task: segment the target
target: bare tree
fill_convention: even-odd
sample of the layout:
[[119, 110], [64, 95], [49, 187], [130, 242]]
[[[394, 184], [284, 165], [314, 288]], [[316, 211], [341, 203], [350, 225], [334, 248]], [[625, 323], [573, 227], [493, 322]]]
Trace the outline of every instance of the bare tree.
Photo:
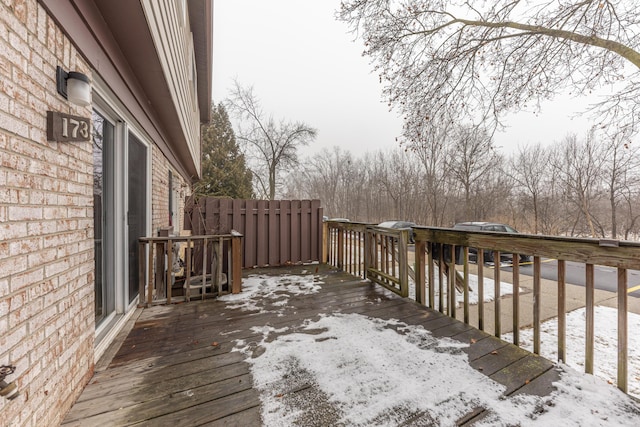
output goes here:
[[[625, 142], [627, 138], [619, 134], [617, 138], [613, 138], [603, 147], [605, 154], [605, 162], [603, 166], [603, 175], [609, 200], [609, 206], [611, 217], [611, 237], [616, 240], [618, 233], [618, 207], [632, 191], [640, 185], [640, 180], [637, 171], [640, 165], [640, 149], [636, 146], [631, 146]], [[638, 215], [634, 209], [633, 211], [628, 212], [631, 219]], [[633, 205], [627, 204], [631, 208]]]
[[[576, 209], [575, 219], [571, 234], [587, 234], [582, 229], [586, 229], [591, 237], [604, 237], [601, 232], [596, 232], [596, 228], [599, 228], [598, 220], [593, 211], [597, 201], [604, 194], [601, 187], [603, 164], [605, 160], [594, 136], [591, 132], [583, 141], [579, 141], [576, 135], [568, 135], [557, 148], [556, 152], [551, 157], [551, 163], [556, 170], [563, 186], [565, 198], [572, 202]], [[582, 218], [585, 223], [580, 223]]]
[[378, 177], [385, 190], [387, 196], [392, 205], [392, 209], [389, 216], [386, 219], [413, 220], [413, 206], [417, 201], [413, 193], [416, 188], [418, 173], [418, 164], [411, 157], [411, 153], [398, 149], [390, 151], [378, 151], [376, 158], [379, 172]]
[[447, 154], [447, 127], [439, 127], [432, 132], [425, 132], [426, 138], [412, 148], [419, 160], [422, 166], [421, 186], [424, 190], [422, 199], [427, 203], [422, 214], [417, 220], [423, 220], [422, 224], [428, 224], [438, 226], [443, 226], [448, 225], [445, 217], [445, 213], [448, 207], [449, 195], [446, 190], [447, 176], [448, 170], [446, 166]]
[[272, 201], [275, 197], [278, 183], [282, 169], [295, 167], [298, 163], [298, 148], [308, 144], [315, 139], [317, 131], [302, 122], [289, 122], [281, 119], [278, 123], [271, 115], [267, 116], [263, 111], [259, 101], [253, 92], [253, 87], [243, 87], [235, 80], [233, 89], [229, 98], [226, 102], [227, 107], [240, 121], [236, 134], [237, 140], [245, 145], [249, 159], [252, 160], [251, 168], [258, 185], [257, 190]]
[[499, 164], [498, 159], [499, 155], [494, 149], [491, 137], [482, 129], [469, 126], [456, 126], [449, 138], [451, 139], [447, 164], [448, 171], [462, 187], [464, 195], [464, 216], [466, 220], [476, 217], [472, 211], [472, 190], [482, 189], [483, 184], [483, 178], [489, 173], [491, 168], [497, 168]]
[[354, 164], [354, 160], [350, 152], [343, 150], [339, 147], [335, 147], [331, 150], [325, 149], [314, 155], [305, 162], [302, 172], [294, 181], [300, 180], [305, 182], [305, 197], [322, 199], [325, 211], [329, 216], [353, 218], [354, 209], [357, 210], [357, 197], [352, 197], [359, 192], [357, 186], [361, 184], [360, 180], [352, 178], [351, 174], [360, 169]]
[[385, 86], [383, 93], [391, 106], [399, 109], [405, 119], [404, 135], [409, 143], [420, 144], [424, 139], [424, 122], [449, 123], [463, 119], [477, 124], [482, 123], [490, 132], [500, 125], [500, 121], [505, 112], [523, 109], [539, 110], [542, 102], [567, 89], [574, 95], [586, 94], [605, 85], [611, 85], [615, 92], [593, 107], [600, 126], [609, 126], [612, 133], [624, 131], [629, 135], [636, 134], [640, 121], [640, 52], [636, 50], [640, 43], [640, 17], [635, 0], [610, 1], [606, 0], [527, 1], [519, 0], [473, 1], [411, 0], [345, 0], [337, 16], [363, 38], [366, 56], [370, 57]]
[[511, 158], [509, 174], [531, 199], [531, 205], [533, 212], [534, 233], [536, 234], [540, 232], [539, 222], [541, 198], [544, 194], [545, 186], [545, 182], [549, 174], [549, 154], [539, 143], [532, 146], [520, 148], [516, 154]]

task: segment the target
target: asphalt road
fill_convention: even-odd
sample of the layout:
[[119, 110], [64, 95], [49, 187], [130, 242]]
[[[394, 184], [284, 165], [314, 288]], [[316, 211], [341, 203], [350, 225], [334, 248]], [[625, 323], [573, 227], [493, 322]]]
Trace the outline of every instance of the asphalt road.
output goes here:
[[[603, 266], [594, 266], [594, 281], [596, 289], [605, 290], [613, 292], [617, 292], [617, 271], [615, 268]], [[585, 265], [581, 263], [567, 261], [565, 275], [567, 283], [581, 286], [585, 286]], [[636, 270], [627, 270], [628, 288], [628, 295], [640, 298], [640, 271]], [[542, 259], [541, 266], [541, 278], [552, 280], [557, 280], [557, 261], [552, 259]], [[523, 275], [533, 276], [533, 263], [520, 264], [520, 274]], [[502, 270], [507, 271], [511, 271], [512, 267], [503, 267]]]

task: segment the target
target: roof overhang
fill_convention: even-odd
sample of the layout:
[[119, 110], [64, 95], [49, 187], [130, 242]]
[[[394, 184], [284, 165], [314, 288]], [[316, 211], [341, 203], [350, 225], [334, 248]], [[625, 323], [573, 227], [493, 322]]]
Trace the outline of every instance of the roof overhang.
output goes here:
[[[77, 49], [117, 96], [173, 164], [185, 177], [193, 180], [199, 178], [200, 171], [192, 156], [178, 117], [148, 25], [141, 2], [132, 0], [39, 0], [68, 36]], [[212, 25], [213, 13], [211, 0], [187, 0], [191, 29], [193, 34], [197, 79], [197, 96], [201, 122], [208, 123], [210, 115], [212, 75]]]

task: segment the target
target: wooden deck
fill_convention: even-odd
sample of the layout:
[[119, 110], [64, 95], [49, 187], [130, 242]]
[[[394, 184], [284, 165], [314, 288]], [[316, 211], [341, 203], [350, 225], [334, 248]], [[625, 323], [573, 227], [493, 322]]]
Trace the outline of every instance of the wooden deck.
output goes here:
[[[253, 388], [249, 365], [243, 353], [232, 351], [238, 339], [260, 341], [261, 337], [251, 327], [268, 325], [277, 328], [300, 326], [305, 319], [317, 320], [322, 313], [356, 313], [384, 319], [394, 318], [409, 324], [422, 325], [436, 336], [447, 336], [471, 344], [466, 350], [471, 365], [507, 388], [506, 394], [523, 393], [546, 395], [552, 390], [551, 382], [558, 378], [551, 362], [479, 331], [469, 326], [396, 295], [377, 285], [362, 281], [326, 266], [247, 270], [244, 274], [303, 274], [305, 270], [321, 275], [324, 283], [318, 294], [291, 296], [287, 308], [277, 307], [284, 315], [251, 312], [229, 308], [226, 303], [214, 300], [148, 308], [143, 310], [113, 358], [104, 368], [97, 367], [96, 373], [64, 421], [64, 426], [115, 426], [138, 425], [163, 426], [218, 425], [261, 426], [259, 392]], [[306, 415], [304, 425], [327, 425], [336, 418], [329, 403], [300, 398], [307, 403], [299, 409]], [[458, 420], [458, 425], [470, 425], [483, 417], [481, 408]], [[407, 425], [424, 425], [426, 421], [417, 414]], [[305, 390], [293, 390], [289, 393], [305, 393]]]

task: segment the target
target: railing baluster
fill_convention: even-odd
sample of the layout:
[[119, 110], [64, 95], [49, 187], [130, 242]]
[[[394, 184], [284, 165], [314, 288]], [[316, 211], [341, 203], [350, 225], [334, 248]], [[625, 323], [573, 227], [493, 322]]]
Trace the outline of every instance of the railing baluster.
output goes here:
[[357, 271], [357, 275], [360, 277], [364, 277], [363, 274], [362, 270], [363, 266], [363, 233], [359, 231], [357, 233], [357, 252], [358, 252], [357, 256], [358, 262]]
[[166, 245], [165, 244], [167, 258], [166, 275], [166, 281], [165, 296], [168, 304], [171, 303], [172, 283], [173, 245], [171, 240], [167, 240]]
[[191, 294], [190, 287], [191, 278], [192, 262], [192, 243], [191, 238], [187, 238], [187, 246], [185, 252], [186, 263], [185, 270], [186, 268], [185, 286], [184, 284], [185, 292], [185, 297], [187, 302], [191, 301], [190, 300], [190, 292]]
[[519, 321], [519, 262], [520, 258], [519, 254], [513, 254], [512, 269], [512, 284], [513, 306], [512, 310], [513, 312], [513, 321], [512, 325], [513, 337], [513, 342], [515, 345], [519, 345], [519, 328], [520, 330]]
[[350, 270], [352, 275], [357, 275], [357, 259], [358, 243], [356, 239], [357, 232], [355, 231], [351, 231], [351, 243], [352, 253], [351, 266], [351, 270]]
[[425, 265], [425, 241], [421, 240], [417, 240], [415, 243], [415, 277], [416, 297], [416, 301], [423, 305], [426, 305], [426, 293], [425, 272], [426, 274]]
[[564, 260], [557, 260], [557, 271], [558, 293], [558, 360], [566, 363], [566, 284], [565, 280], [566, 268], [566, 264]]
[[[222, 295], [222, 291], [223, 257], [224, 259], [223, 252], [223, 238], [219, 236], [218, 241], [218, 248], [217, 267], [216, 278], [217, 284], [217, 288], [218, 296]], [[213, 283], [212, 284], [212, 291], [213, 289]], [[229, 275], [231, 272], [229, 270]], [[213, 276], [211, 280], [213, 281]]]
[[627, 393], [628, 387], [627, 382], [628, 372], [628, 305], [627, 284], [628, 286], [627, 270], [623, 268], [618, 268], [618, 355], [618, 366], [617, 385], [620, 390]]
[[349, 230], [348, 233], [348, 255], [349, 259], [348, 264], [348, 272], [353, 275], [353, 234], [351, 230]]
[[337, 255], [338, 261], [337, 266], [339, 269], [344, 270], [344, 232], [343, 228], [338, 230]]
[[389, 242], [389, 237], [385, 235], [382, 239], [383, 244], [382, 245], [381, 255], [383, 258], [381, 259], [382, 263], [382, 268], [381, 270], [386, 274], [388, 274], [389, 270], [389, 248], [388, 250]]
[[152, 302], [152, 298], [154, 279], [154, 247], [155, 245], [151, 242], [149, 243], [148, 264], [148, 282], [146, 299], [147, 301], [147, 307], [151, 306]]
[[439, 290], [439, 294], [438, 298], [439, 302], [439, 306], [438, 308], [439, 312], [444, 313], [444, 290], [443, 281], [444, 277], [443, 266], [444, 261], [443, 259], [444, 245], [440, 243], [439, 245], [438, 258], [438, 267], [439, 285], [438, 283]]
[[462, 249], [463, 258], [464, 278], [464, 290], [463, 288], [464, 295], [464, 323], [469, 324], [470, 322], [469, 317], [470, 319], [469, 306], [470, 305], [469, 298], [469, 249], [466, 245]]
[[435, 307], [435, 276], [434, 272], [435, 272], [434, 266], [433, 251], [434, 243], [428, 241], [428, 255], [427, 253], [428, 259], [427, 265], [428, 271], [428, 280], [427, 287], [428, 285], [429, 303], [429, 308], [434, 309]]
[[394, 276], [396, 275], [397, 252], [399, 249], [400, 245], [395, 242], [397, 241], [393, 238], [390, 238], [391, 248], [391, 275]]
[[455, 245], [450, 245], [450, 260], [448, 270], [448, 292], [449, 296], [448, 301], [448, 313], [450, 317], [455, 318], [456, 316], [456, 280], [455, 257]]
[[139, 297], [138, 295], [139, 306], [143, 306], [145, 299], [145, 286], [146, 282], [145, 277], [145, 265], [143, 261], [145, 260], [145, 251], [146, 243], [142, 241], [138, 241], [138, 258], [139, 262], [138, 269], [138, 273]]
[[500, 267], [500, 251], [493, 251], [494, 269], [494, 336], [500, 337], [501, 333], [501, 307], [500, 284], [500, 279], [501, 281], [500, 272], [501, 272]]
[[242, 241], [241, 236], [232, 236], [232, 253], [233, 257], [232, 274], [232, 286], [231, 291], [234, 295], [241, 292], [242, 272]]
[[163, 290], [164, 286], [163, 282], [165, 281], [164, 275], [166, 246], [166, 242], [158, 241], [156, 244], [156, 256], [155, 275], [155, 279], [153, 289], [155, 292], [154, 299], [160, 299], [165, 296]]
[[477, 249], [477, 261], [478, 283], [478, 329], [484, 332], [484, 251], [481, 249]]
[[534, 341], [533, 345], [535, 354], [540, 354], [540, 324], [541, 316], [540, 318], [541, 310], [541, 279], [540, 275], [541, 269], [541, 261], [539, 256], [534, 256], [534, 276], [533, 281], [534, 285], [533, 296], [533, 331]]
[[[408, 297], [409, 293], [409, 280], [407, 252], [408, 252], [408, 232], [405, 230], [401, 232], [400, 237], [398, 241], [398, 256], [397, 256], [399, 265], [397, 269], [399, 277], [400, 283], [400, 295], [403, 297]], [[395, 250], [394, 253], [395, 256]]]
[[585, 265], [586, 283], [586, 289], [585, 287], [586, 295], [586, 326], [585, 349], [585, 372], [593, 374], [594, 350], [594, 271], [594, 265], [590, 263]]
[[207, 264], [207, 255], [208, 243], [208, 239], [205, 237], [203, 240], [203, 253], [202, 262], [203, 270], [202, 274], [201, 291], [201, 298], [203, 301], [205, 296], [206, 290], [206, 286]]

